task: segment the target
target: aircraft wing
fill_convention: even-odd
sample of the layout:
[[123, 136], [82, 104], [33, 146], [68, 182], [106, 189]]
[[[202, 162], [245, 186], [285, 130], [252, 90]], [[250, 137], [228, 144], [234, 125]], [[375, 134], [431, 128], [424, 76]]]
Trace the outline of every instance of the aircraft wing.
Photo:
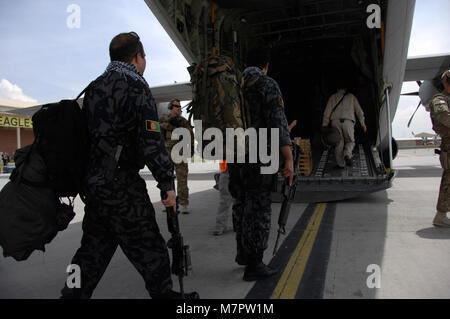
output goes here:
[[178, 99], [182, 101], [188, 101], [192, 100], [192, 88], [190, 82], [185, 82], [181, 83], [176, 83], [168, 85], [162, 86], [151, 87], [151, 91], [156, 103], [161, 103], [168, 102], [174, 98]]
[[439, 76], [443, 73], [445, 69], [450, 67], [450, 53], [448, 54], [439, 55], [431, 56], [419, 56], [408, 58], [406, 66], [404, 81], [407, 81], [432, 80]]
[[[156, 103], [164, 103], [176, 98], [182, 101], [188, 101], [192, 100], [192, 88], [190, 82], [184, 82], [182, 83], [176, 83], [168, 85], [151, 87], [151, 91]], [[31, 116], [38, 110], [43, 106], [41, 105], [37, 105], [30, 107], [17, 109], [13, 109], [6, 111], [10, 114], [23, 115], [27, 116]], [[82, 98], [78, 101], [82, 104]]]
[[405, 72], [404, 81], [423, 81], [419, 89], [419, 95], [422, 105], [427, 107], [433, 96], [439, 92], [439, 86], [441, 82], [441, 76], [444, 71], [450, 67], [450, 54], [445, 54], [441, 55], [412, 57], [407, 60]]

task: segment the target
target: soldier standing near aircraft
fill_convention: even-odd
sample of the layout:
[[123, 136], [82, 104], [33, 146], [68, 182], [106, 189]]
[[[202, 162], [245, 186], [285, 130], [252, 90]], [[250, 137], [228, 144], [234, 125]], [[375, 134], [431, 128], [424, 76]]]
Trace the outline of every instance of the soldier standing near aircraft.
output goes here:
[[441, 181], [439, 196], [437, 206], [437, 213], [433, 221], [433, 225], [443, 227], [450, 227], [450, 220], [446, 215], [450, 208], [450, 70], [446, 70], [442, 75], [442, 82], [444, 89], [441, 93], [434, 96], [430, 105], [430, 113], [434, 131], [442, 138], [440, 159], [443, 170], [443, 175]]
[[[233, 204], [233, 199], [229, 191], [229, 174], [226, 161], [222, 161], [219, 163], [221, 172], [220, 172], [218, 184], [218, 189], [220, 193], [220, 200], [217, 212], [215, 229], [213, 231], [213, 235], [219, 236], [225, 233], [228, 229], [228, 216]], [[288, 131], [291, 132], [293, 128], [297, 125], [297, 120], [294, 120], [288, 127]]]
[[[179, 141], [171, 139], [173, 130], [181, 127], [186, 128], [190, 131], [191, 141], [191, 146], [193, 151], [194, 139], [194, 135], [192, 127], [186, 119], [181, 116], [181, 107], [180, 100], [174, 99], [168, 103], [169, 115], [161, 115], [160, 120], [161, 132], [165, 141], [165, 144], [172, 162], [174, 162], [172, 158], [172, 147]], [[177, 190], [181, 213], [185, 214], [189, 214], [189, 200], [188, 177], [188, 163], [180, 162], [182, 163], [174, 163], [177, 181]]]
[[[276, 274], [279, 270], [271, 268], [263, 263], [263, 255], [268, 245], [268, 240], [271, 224], [271, 190], [277, 174], [261, 174], [262, 163], [250, 164], [237, 164], [228, 163], [230, 178], [229, 186], [230, 192], [235, 200], [233, 207], [233, 225], [236, 232], [237, 250], [236, 262], [241, 265], [246, 265], [243, 279], [247, 281], [253, 281]], [[268, 153], [281, 151], [286, 163], [281, 171], [285, 177], [289, 177], [292, 184], [293, 172], [293, 161], [290, 136], [281, 93], [278, 84], [271, 78], [267, 76], [270, 57], [270, 50], [260, 48], [249, 53], [247, 61], [248, 68], [243, 71], [244, 83], [244, 97], [250, 111], [251, 125], [254, 129], [268, 128], [269, 133], [271, 128], [279, 129], [279, 149], [270, 150], [270, 133], [268, 143]]]
[[[119, 245], [144, 279], [146, 288], [153, 299], [179, 299], [181, 294], [173, 291], [169, 256], [165, 241], [161, 235], [155, 217], [155, 212], [147, 192], [145, 181], [139, 176], [139, 170], [147, 165], [158, 183], [158, 188], [167, 194], [167, 198], [161, 202], [167, 207], [176, 208], [176, 195], [174, 189], [173, 166], [169, 159], [160, 131], [156, 106], [148, 85], [143, 76], [146, 65], [144, 49], [137, 34], [132, 32], [120, 34], [113, 38], [109, 47], [111, 60], [105, 72], [92, 83], [86, 92], [83, 109], [86, 115], [90, 140], [89, 169], [83, 191], [86, 199], [85, 214], [83, 221], [83, 235], [80, 247], [73, 258], [72, 263], [81, 269], [81, 287], [65, 287], [62, 291], [62, 298], [90, 298]], [[197, 293], [185, 294], [186, 298], [195, 298]]]

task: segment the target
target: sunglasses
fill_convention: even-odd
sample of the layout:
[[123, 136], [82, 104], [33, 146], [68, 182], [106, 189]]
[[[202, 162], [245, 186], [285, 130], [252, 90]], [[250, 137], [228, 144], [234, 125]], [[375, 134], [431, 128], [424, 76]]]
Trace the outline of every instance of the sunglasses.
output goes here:
[[442, 79], [445, 77], [450, 78], [450, 69], [446, 71], [442, 74]]
[[177, 105], [173, 104], [171, 105], [178, 108], [181, 108], [181, 105]]
[[[132, 31], [132, 32], [127, 33], [137, 39], [137, 41], [140, 41], [140, 38], [136, 32]], [[141, 53], [142, 58], [144, 58], [145, 60], [146, 55], [143, 51], [141, 52], [138, 48], [138, 52], [137, 50], [136, 55], [137, 53]]]
[[134, 37], [138, 40], [140, 40], [140, 39], [137, 33], [133, 31], [131, 32], [127, 33]]

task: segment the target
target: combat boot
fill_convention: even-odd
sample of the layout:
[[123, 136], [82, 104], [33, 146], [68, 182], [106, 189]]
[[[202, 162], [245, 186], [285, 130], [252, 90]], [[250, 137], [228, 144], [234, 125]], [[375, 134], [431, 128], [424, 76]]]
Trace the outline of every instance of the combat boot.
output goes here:
[[278, 269], [272, 268], [266, 265], [262, 262], [259, 263], [255, 265], [247, 265], [245, 269], [243, 279], [246, 281], [255, 281], [260, 279], [264, 279], [268, 277], [272, 276], [278, 273]]
[[235, 258], [235, 262], [239, 265], [243, 266], [247, 266], [249, 263], [249, 258], [244, 249], [240, 243], [241, 240], [240, 239], [236, 242], [238, 242], [237, 247], [237, 253]]
[[353, 162], [351, 157], [350, 159], [350, 157], [346, 155], [344, 158], [345, 162], [347, 166], [352, 166]]
[[[169, 291], [163, 294], [151, 294], [152, 299], [183, 299], [181, 298], [181, 294], [182, 293], [171, 290], [169, 290]], [[184, 299], [200, 299], [199, 295], [196, 291], [189, 293], [184, 293]]]
[[189, 214], [189, 209], [188, 205], [181, 205], [181, 210], [180, 210], [182, 214]]
[[213, 231], [213, 235], [216, 236], [220, 236], [224, 234], [224, 233], [228, 231], [228, 228], [226, 226], [216, 225], [215, 229]]
[[445, 227], [450, 228], [450, 219], [446, 217], [446, 213], [437, 212], [437, 213], [433, 221], [433, 225], [439, 227]]

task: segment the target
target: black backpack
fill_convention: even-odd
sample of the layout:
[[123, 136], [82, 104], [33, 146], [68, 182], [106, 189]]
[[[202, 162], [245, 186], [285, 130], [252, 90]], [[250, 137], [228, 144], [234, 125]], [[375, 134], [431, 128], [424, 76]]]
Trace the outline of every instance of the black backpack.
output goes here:
[[34, 144], [38, 152], [43, 159], [46, 165], [48, 178], [48, 185], [54, 190], [57, 197], [75, 197], [81, 192], [82, 179], [86, 175], [88, 154], [89, 154], [88, 131], [86, 118], [84, 113], [77, 101], [80, 96], [88, 89], [86, 87], [78, 96], [75, 100], [61, 100], [60, 102], [43, 105], [40, 110], [35, 113], [32, 118], [33, 124], [33, 132], [35, 137]]
[[34, 145], [29, 145], [16, 151], [14, 157], [16, 167], [10, 177], [10, 181], [0, 190], [0, 245], [3, 249], [3, 255], [12, 257], [18, 261], [26, 260], [35, 250], [45, 251], [45, 245], [55, 237], [58, 231], [66, 229], [75, 215], [72, 206], [60, 202], [52, 188], [48, 185], [48, 181], [46, 166], [42, 158], [36, 150]]
[[26, 260], [35, 249], [45, 251], [44, 246], [56, 236], [57, 232], [65, 229], [76, 214], [73, 211], [73, 201], [68, 205], [61, 201], [60, 197], [75, 197], [79, 194], [82, 200], [81, 188], [83, 179], [86, 174], [89, 147], [87, 121], [84, 113], [77, 101], [87, 88], [74, 100], [63, 100], [59, 102], [44, 105], [32, 117], [35, 138], [32, 144], [16, 151], [15, 156], [16, 167], [10, 177], [10, 181], [0, 192], [0, 245], [3, 249], [4, 256], [11, 256], [17, 260]]

